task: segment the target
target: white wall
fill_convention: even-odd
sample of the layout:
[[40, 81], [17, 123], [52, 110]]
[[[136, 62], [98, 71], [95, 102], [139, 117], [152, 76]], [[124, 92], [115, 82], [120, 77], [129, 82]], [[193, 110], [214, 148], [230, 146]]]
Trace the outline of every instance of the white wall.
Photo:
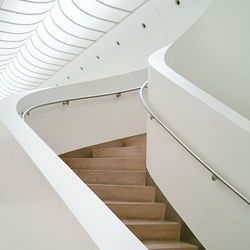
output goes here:
[[[41, 86], [52, 86], [68, 84], [79, 82], [92, 80], [132, 72], [141, 69], [146, 68], [148, 63], [148, 57], [156, 50], [170, 43], [183, 33], [201, 14], [212, 0], [189, 0], [181, 1], [181, 5], [177, 6], [174, 0], [151, 0], [146, 3], [121, 23], [118, 25], [75, 59], [63, 68], [46, 82]], [[146, 23], [146, 29], [142, 29], [142, 23]], [[120, 46], [117, 46], [116, 41], [120, 41]], [[101, 60], [96, 59], [97, 54]], [[79, 69], [83, 66], [83, 70]], [[68, 80], [67, 76], [71, 77]]]
[[[55, 105], [38, 109], [30, 112], [30, 116], [26, 116], [26, 120], [30, 127], [58, 154], [100, 143], [130, 136], [146, 132], [146, 113], [140, 102], [138, 91], [125, 94], [118, 98], [114, 96], [99, 98], [95, 99], [72, 102], [67, 106], [60, 104]], [[54, 89], [50, 89], [30, 95], [22, 99], [18, 106], [19, 112], [35, 103], [39, 104], [43, 99], [52, 100], [64, 98], [94, 95], [138, 87], [147, 79], [146, 70], [136, 72], [120, 76], [68, 86], [65, 86]]]
[[0, 195], [1, 199], [0, 214], [0, 249], [7, 250], [20, 249], [18, 250], [71, 249], [83, 249], [82, 245], [91, 250], [99, 249], [70, 211], [53, 189], [30, 158], [0, 119], [0, 149], [1, 153], [0, 176]]
[[[169, 128], [174, 131], [181, 140], [227, 181], [249, 199], [250, 195], [250, 186], [249, 182], [250, 170], [250, 158], [249, 154], [250, 144], [250, 121], [243, 116], [221, 102], [198, 87], [200, 83], [212, 78], [208, 73], [214, 73], [215, 67], [211, 64], [224, 61], [225, 65], [219, 65], [218, 69], [224, 70], [215, 72], [225, 82], [216, 82], [217, 86], [210, 84], [215, 94], [219, 88], [223, 89], [228, 84], [226, 74], [229, 70], [235, 80], [240, 72], [232, 70], [232, 62], [228, 57], [217, 58], [214, 51], [208, 50], [207, 41], [201, 42], [204, 37], [204, 30], [211, 30], [223, 22], [227, 27], [228, 23], [222, 18], [224, 12], [227, 18], [228, 13], [238, 15], [243, 9], [243, 17], [247, 18], [243, 7], [234, 1], [225, 2], [219, 0], [213, 2], [210, 8], [192, 29], [192, 28], [172, 46], [159, 50], [150, 57], [150, 69], [148, 94], [149, 102], [156, 113]], [[209, 250], [250, 249], [249, 233], [250, 229], [250, 210], [248, 205], [223, 184], [219, 181], [213, 182], [210, 173], [181, 147], [174, 139], [153, 120], [148, 120], [148, 133], [147, 166], [150, 173], [157, 184], [173, 206], [205, 247]], [[219, 38], [225, 37], [230, 45], [231, 25], [229, 29], [220, 30], [225, 34]], [[210, 32], [209, 44], [219, 44], [218, 51], [222, 44], [218, 37], [212, 39]], [[233, 40], [235, 44], [245, 38], [247, 30], [241, 31], [242, 37], [238, 36], [237, 42]], [[242, 107], [247, 108], [246, 98], [242, 95]], [[244, 61], [246, 57], [241, 52], [237, 55]], [[237, 91], [236, 95], [240, 94], [240, 90], [247, 91], [243, 84], [242, 89]], [[219, 18], [220, 22], [212, 22], [213, 18]], [[201, 43], [190, 43], [197, 38]], [[236, 56], [236, 44], [234, 50], [231, 56]], [[247, 6], [247, 2], [243, 0], [243, 6]], [[188, 73], [182, 75], [183, 69]], [[193, 84], [192, 79], [199, 81]], [[230, 85], [231, 92], [235, 88]], [[237, 86], [241, 88], [241, 82]], [[188, 76], [192, 76], [189, 80]]]
[[[78, 120], [73, 120], [77, 125], [79, 120], [84, 125], [87, 118], [94, 117], [92, 113], [82, 114], [86, 110], [84, 105], [70, 105], [66, 111], [60, 106], [55, 106], [49, 109], [43, 109], [40, 116], [44, 118], [38, 126], [46, 129], [45, 137], [50, 140], [48, 135], [52, 135], [51, 130], [55, 132], [59, 128], [59, 132], [69, 136], [59, 139], [55, 133], [53, 138], [57, 144], [47, 145], [20, 117], [17, 110], [22, 111], [29, 106], [51, 99], [55, 100], [59, 97], [69, 98], [73, 96], [94, 93], [102, 90], [104, 82], [100, 81], [90, 86], [96, 86], [98, 89], [89, 88], [89, 84], [84, 85], [80, 84], [71, 91], [65, 86], [59, 91], [49, 89], [28, 95], [25, 101], [27, 95], [5, 98], [0, 101], [0, 118], [8, 129], [1, 129], [1, 143], [0, 148], [4, 155], [1, 159], [0, 169], [1, 183], [1, 194], [2, 202], [5, 201], [5, 206], [0, 207], [1, 215], [0, 231], [5, 239], [0, 241], [0, 249], [19, 249], [23, 250], [32, 249], [101, 249], [146, 250], [146, 248], [128, 229], [56, 154], [51, 148], [55, 147], [55, 151], [64, 151], [67, 146], [60, 146], [63, 144], [73, 148], [77, 145], [65, 140], [70, 137], [70, 133], [76, 138], [76, 133], [82, 133], [82, 144], [86, 143], [84, 137], [88, 138], [87, 143], [94, 143], [90, 139], [97, 140], [97, 135], [89, 136], [90, 132], [82, 126], [78, 127], [78, 131], [69, 130], [67, 120], [78, 112], [76, 116]], [[95, 125], [98, 130], [104, 129], [100, 139], [109, 140], [113, 136], [122, 137], [126, 134], [141, 133], [145, 131], [145, 113], [138, 101], [133, 101], [137, 106], [130, 107], [123, 102], [134, 100], [134, 95], [129, 94], [118, 99], [112, 98], [104, 102], [98, 102], [94, 107], [105, 105], [110, 113], [117, 115], [118, 108], [111, 109], [113, 105], [123, 108], [117, 117], [117, 127], [113, 127], [112, 120], [100, 121]], [[133, 118], [136, 113], [144, 112], [138, 116], [144, 118], [138, 123], [129, 122], [129, 132], [125, 131], [127, 118]], [[106, 91], [117, 88], [112, 81], [106, 80]], [[38, 111], [30, 112], [29, 118], [35, 117], [39, 120]], [[54, 124], [56, 116], [63, 119], [60, 124]], [[129, 107], [131, 112], [125, 112], [123, 107]], [[128, 86], [133, 85], [129, 76]], [[52, 117], [51, 121], [47, 120], [48, 116]], [[138, 78], [144, 75], [139, 72]], [[119, 134], [120, 124], [121, 129]]]
[[250, 119], [250, 100], [249, 95], [250, 89], [249, 85], [250, 77], [249, 71], [250, 63], [249, 51], [250, 53], [249, 14], [250, 3], [248, 0], [236, 1], [221, 0], [214, 2], [202, 19], [198, 22], [171, 47], [167, 53], [167, 63], [170, 67], [189, 80], [248, 119]]

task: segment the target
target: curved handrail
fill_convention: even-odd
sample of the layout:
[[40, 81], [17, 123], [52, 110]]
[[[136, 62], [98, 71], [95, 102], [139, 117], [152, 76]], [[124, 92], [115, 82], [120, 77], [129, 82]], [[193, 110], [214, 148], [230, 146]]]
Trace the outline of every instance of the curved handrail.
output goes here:
[[152, 119], [156, 120], [158, 124], [170, 134], [184, 149], [189, 153], [204, 167], [212, 174], [212, 180], [215, 181], [218, 179], [239, 197], [245, 202], [249, 205], [250, 205], [250, 200], [236, 188], [227, 181], [218, 173], [212, 168], [203, 160], [186, 145], [174, 132], [163, 123], [159, 117], [157, 117], [148, 105], [145, 100], [143, 96], [143, 90], [148, 87], [148, 81], [146, 81], [142, 86], [140, 89], [140, 98], [142, 102], [144, 107], [150, 115], [150, 119]]
[[32, 110], [36, 109], [41, 107], [48, 106], [61, 103], [64, 105], [69, 105], [69, 102], [75, 101], [84, 100], [101, 97], [111, 96], [115, 94], [118, 99], [123, 93], [127, 93], [135, 91], [140, 90], [140, 87], [136, 87], [138, 88], [132, 88], [124, 90], [107, 93], [95, 95], [86, 96], [70, 98], [68, 99], [60, 99], [60, 100], [43, 103], [36, 105], [32, 106], [20, 114], [23, 120], [27, 114], [28, 116]]

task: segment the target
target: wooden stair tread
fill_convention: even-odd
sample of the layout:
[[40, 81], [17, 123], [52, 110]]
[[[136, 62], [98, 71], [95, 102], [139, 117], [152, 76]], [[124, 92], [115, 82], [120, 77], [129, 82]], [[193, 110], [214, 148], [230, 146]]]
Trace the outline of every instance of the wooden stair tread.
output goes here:
[[180, 223], [176, 222], [169, 221], [163, 220], [157, 221], [159, 220], [136, 220], [132, 219], [134, 220], [121, 220], [125, 223], [123, 224], [130, 225], [180, 225]]
[[122, 220], [125, 225], [133, 232], [138, 239], [143, 240], [160, 240], [175, 241], [179, 241], [180, 239], [180, 231], [181, 227], [180, 223], [172, 222], [161, 220]]
[[93, 158], [110, 158], [117, 157], [115, 158], [123, 157], [127, 158], [134, 157], [140, 157], [145, 158], [146, 150], [145, 146], [143, 146], [139, 145], [141, 146], [137, 146], [119, 147], [105, 148], [101, 148], [93, 149]]
[[166, 203], [155, 202], [156, 190], [156, 186], [146, 186], [146, 146], [147, 138], [144, 133], [143, 135], [135, 136], [122, 140], [120, 145], [116, 144], [110, 144], [100, 145], [91, 148], [88, 157], [94, 156], [91, 158], [75, 158], [65, 157], [61, 159], [72, 168], [72, 169], [88, 186], [106, 205], [128, 228], [149, 250], [197, 250], [199, 247], [180, 241], [181, 224], [176, 222], [165, 221], [166, 207]]
[[101, 169], [112, 170], [145, 170], [146, 166], [145, 159], [143, 158], [133, 157], [135, 158], [62, 158], [63, 161], [73, 169], [98, 170], [98, 169], [103, 170]]
[[160, 241], [143, 241], [143, 244], [150, 250], [198, 250], [198, 247], [194, 245], [188, 243], [177, 241], [178, 242]]
[[144, 205], [148, 204], [153, 205], [151, 204], [165, 205], [165, 203], [156, 202], [152, 203], [146, 202], [130, 201], [115, 201], [105, 200], [103, 201], [107, 204], [121, 204], [119, 205], [126, 204], [130, 204], [134, 205], [132, 204], [139, 205]]
[[91, 184], [105, 184], [136, 185], [144, 185], [145, 187], [146, 181], [146, 171], [129, 170], [74, 170], [74, 172], [86, 183]]
[[166, 208], [166, 204], [162, 203], [136, 202], [124, 202], [116, 201], [118, 202], [109, 201], [105, 201], [105, 204], [120, 218], [124, 220], [125, 219], [136, 219], [157, 220], [164, 220], [165, 216]]
[[150, 202], [154, 202], [156, 189], [155, 187], [147, 186], [125, 185], [120, 185], [100, 184], [89, 184], [88, 186], [98, 195], [100, 199], [104, 200], [121, 201], [139, 201]]

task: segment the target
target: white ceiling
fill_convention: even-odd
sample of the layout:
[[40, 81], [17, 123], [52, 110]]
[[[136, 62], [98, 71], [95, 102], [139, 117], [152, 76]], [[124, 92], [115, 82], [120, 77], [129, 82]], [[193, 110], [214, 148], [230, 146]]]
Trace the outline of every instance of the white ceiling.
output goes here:
[[89, 47], [132, 13], [146, 1], [144, 0], [49, 0], [3, 0], [0, 4], [0, 97], [2, 97], [38, 87], [56, 73], [65, 65]]

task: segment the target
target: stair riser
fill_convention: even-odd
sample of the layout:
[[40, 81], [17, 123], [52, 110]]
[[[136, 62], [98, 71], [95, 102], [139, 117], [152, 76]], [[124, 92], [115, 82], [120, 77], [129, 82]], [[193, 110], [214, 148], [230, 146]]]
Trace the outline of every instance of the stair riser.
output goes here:
[[145, 185], [146, 179], [146, 172], [144, 171], [119, 171], [115, 170], [111, 171], [103, 171], [75, 170], [75, 172], [85, 183], [92, 184], [103, 184], [124, 185]]
[[146, 136], [140, 136], [142, 137], [130, 138], [125, 140], [125, 146], [139, 146], [137, 145], [145, 146], [146, 144]]
[[142, 243], [146, 244], [144, 245], [150, 250], [198, 250], [198, 247], [187, 243], [181, 242], [173, 242], [161, 241], [157, 241], [149, 242], [149, 244], [148, 241]]
[[125, 157], [125, 158], [130, 157], [145, 158], [146, 154], [146, 150], [144, 146], [138, 146], [134, 147], [128, 147], [114, 148], [110, 148], [94, 149], [93, 152], [93, 157], [96, 158], [111, 158], [118, 157], [116, 158]]
[[120, 201], [141, 202], [154, 202], [155, 198], [155, 188], [153, 187], [134, 187], [132, 186], [128, 187], [116, 186], [112, 186], [92, 185], [88, 185], [92, 190], [94, 192], [98, 195], [100, 199], [108, 201]]
[[62, 160], [73, 169], [92, 170], [141, 170], [145, 170], [146, 168], [145, 159], [139, 158], [118, 159], [100, 158], [66, 158]]
[[121, 219], [137, 219], [156, 220], [163, 220], [165, 217], [165, 204], [115, 204], [107, 204], [108, 207]]
[[141, 240], [160, 240], [179, 241], [180, 239], [180, 225], [178, 224], [171, 225], [165, 224], [167, 225], [158, 224], [160, 225], [154, 225], [148, 224], [146, 225], [127, 225], [127, 226], [136, 236], [138, 238]]

